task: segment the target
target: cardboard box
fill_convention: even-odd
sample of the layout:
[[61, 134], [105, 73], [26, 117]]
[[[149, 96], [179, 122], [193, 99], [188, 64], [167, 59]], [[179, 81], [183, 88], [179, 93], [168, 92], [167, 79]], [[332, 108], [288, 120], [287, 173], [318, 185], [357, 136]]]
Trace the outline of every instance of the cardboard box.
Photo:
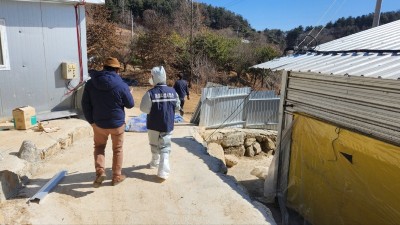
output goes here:
[[20, 130], [25, 130], [30, 128], [36, 125], [37, 123], [35, 108], [34, 108], [30, 106], [22, 106], [24, 107], [20, 107], [13, 110], [12, 113], [14, 120], [14, 128]]

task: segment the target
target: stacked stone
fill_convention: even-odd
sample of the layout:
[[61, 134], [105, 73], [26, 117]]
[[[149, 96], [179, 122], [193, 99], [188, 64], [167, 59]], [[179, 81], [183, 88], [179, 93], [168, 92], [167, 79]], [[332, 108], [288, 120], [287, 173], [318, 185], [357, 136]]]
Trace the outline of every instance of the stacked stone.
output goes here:
[[276, 146], [276, 142], [277, 132], [269, 130], [243, 129], [233, 128], [235, 129], [208, 130], [203, 131], [202, 135], [203, 139], [207, 142], [209, 153], [214, 156], [220, 158], [224, 156], [225, 159], [220, 159], [225, 162], [226, 166], [229, 167], [236, 165], [238, 161], [237, 157], [253, 157], [262, 153], [270, 155], [274, 154]]

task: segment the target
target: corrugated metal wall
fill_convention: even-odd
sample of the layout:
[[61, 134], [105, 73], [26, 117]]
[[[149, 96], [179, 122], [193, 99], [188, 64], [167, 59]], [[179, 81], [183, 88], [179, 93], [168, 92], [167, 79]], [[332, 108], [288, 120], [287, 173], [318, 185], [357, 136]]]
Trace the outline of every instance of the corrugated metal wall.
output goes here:
[[209, 128], [221, 126], [219, 125], [223, 124], [226, 126], [231, 126], [242, 127], [244, 123], [243, 117], [243, 113], [244, 99], [247, 97], [251, 90], [250, 88], [237, 88], [231, 89], [225, 86], [226, 87], [220, 87], [206, 88], [202, 89], [202, 93], [201, 100], [202, 102], [200, 120], [200, 126], [204, 126]]
[[[280, 122], [278, 140], [279, 145], [275, 159], [278, 163], [269, 170], [277, 171], [272, 178], [278, 178], [267, 182], [272, 185], [276, 184], [276, 192], [284, 220], [284, 224], [288, 224], [287, 203], [296, 209], [311, 223], [320, 224], [328, 223], [361, 224], [359, 218], [364, 218], [362, 212], [359, 216], [350, 213], [337, 216], [344, 203], [354, 208], [347, 200], [359, 206], [364, 207], [370, 198], [378, 202], [386, 202], [379, 194], [388, 191], [381, 188], [390, 186], [390, 179], [397, 177], [379, 176], [381, 170], [388, 174], [396, 174], [398, 168], [390, 164], [397, 163], [396, 146], [400, 146], [400, 80], [394, 80], [374, 78], [283, 71], [282, 77], [282, 99], [280, 107]], [[396, 221], [386, 215], [375, 214], [368, 221], [372, 224], [376, 224], [375, 219], [384, 218], [388, 220]], [[376, 202], [371, 202], [370, 207], [363, 211], [370, 212], [376, 206]], [[291, 139], [285, 139], [285, 134], [293, 129]], [[348, 190], [353, 190], [358, 193], [358, 199], [353, 196]], [[328, 214], [320, 213], [321, 206], [325, 207]], [[377, 184], [378, 188], [373, 189], [369, 183]], [[295, 171], [300, 171], [301, 176], [293, 175]], [[332, 166], [342, 171], [333, 172]], [[345, 199], [336, 205], [336, 199]], [[314, 215], [326, 221], [314, 219]], [[293, 194], [301, 197], [296, 201]], [[346, 198], [346, 194], [351, 194], [350, 198]], [[342, 159], [345, 164], [338, 164]], [[313, 199], [316, 192], [319, 196]], [[314, 190], [315, 186], [321, 193]], [[397, 209], [391, 206], [386, 208]], [[339, 183], [338, 179], [345, 182]], [[333, 221], [330, 216], [338, 221]], [[383, 210], [386, 214], [389, 210]], [[354, 211], [360, 212], [358, 208]]]
[[279, 104], [280, 100], [279, 96], [276, 96], [274, 91], [260, 91], [256, 92], [252, 92], [245, 106], [245, 117], [246, 122], [245, 127], [248, 128], [260, 128], [273, 130], [277, 130], [278, 120], [279, 120], [278, 115]]
[[[278, 109], [280, 100], [273, 91], [268, 91], [252, 92], [250, 87], [242, 88], [231, 88], [224, 86], [226, 87], [218, 87], [204, 88], [202, 91], [200, 115], [200, 124], [198, 125], [208, 128], [231, 127], [259, 128], [268, 129], [277, 129], [278, 117]], [[198, 114], [196, 112], [194, 116]]]
[[290, 72], [288, 80], [286, 104], [286, 112], [298, 112], [307, 114], [361, 133], [392, 143], [400, 144], [400, 80], [389, 80], [373, 78], [337, 76], [305, 73]]
[[[74, 107], [73, 101], [72, 97], [65, 97], [67, 81], [62, 79], [61, 70], [61, 62], [74, 62], [79, 66], [78, 50], [75, 21], [75, 10], [73, 5], [69, 5], [50, 3], [17, 2], [4, 0], [0, 0], [0, 18], [5, 19], [11, 70], [0, 70], [0, 118], [11, 116], [12, 109], [24, 105], [30, 105], [36, 108], [37, 113], [59, 110], [70, 109]], [[86, 35], [85, 14], [84, 7], [80, 6], [80, 17], [83, 64], [84, 77], [87, 77]], [[72, 85], [77, 84], [79, 79], [71, 81]]]

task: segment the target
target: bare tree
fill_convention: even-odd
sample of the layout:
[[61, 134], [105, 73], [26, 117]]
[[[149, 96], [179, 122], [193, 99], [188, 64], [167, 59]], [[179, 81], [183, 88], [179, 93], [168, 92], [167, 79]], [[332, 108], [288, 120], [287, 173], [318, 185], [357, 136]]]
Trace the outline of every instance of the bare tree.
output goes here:
[[107, 57], [114, 54], [117, 50], [118, 46], [118, 37], [116, 31], [116, 27], [114, 23], [110, 22], [110, 12], [105, 6], [101, 5], [89, 5], [86, 7], [87, 21], [87, 51], [90, 67], [98, 67], [103, 61]]
[[184, 0], [183, 2], [182, 0], [178, 10], [177, 8], [173, 15], [174, 21], [174, 27], [177, 32], [181, 35], [185, 37], [189, 37], [191, 34], [195, 36], [202, 27], [203, 25], [203, 18], [201, 12], [201, 10], [198, 4], [194, 2], [192, 6], [192, 0]]
[[132, 63], [132, 57], [134, 48], [132, 46], [134, 42], [131, 37], [127, 38], [130, 40], [123, 42], [122, 41], [119, 50], [120, 51], [115, 52], [114, 56], [118, 58], [120, 61], [123, 67], [123, 71], [125, 72], [127, 67], [127, 65]]
[[135, 53], [136, 57], [141, 60], [142, 66], [147, 69], [148, 69], [156, 65], [164, 65], [168, 71], [171, 69], [171, 65], [175, 63], [175, 53], [176, 55], [175, 47], [171, 41], [171, 29], [168, 24], [165, 18], [158, 16], [156, 12], [152, 10], [146, 10], [144, 13], [144, 22], [148, 30], [139, 36], [137, 42]]
[[200, 85], [201, 86], [207, 83], [208, 82], [213, 82], [217, 83], [221, 81], [219, 80], [217, 74], [218, 76], [217, 66], [211, 61], [203, 54], [198, 54], [194, 56], [193, 71], [193, 77], [192, 79], [196, 85]]

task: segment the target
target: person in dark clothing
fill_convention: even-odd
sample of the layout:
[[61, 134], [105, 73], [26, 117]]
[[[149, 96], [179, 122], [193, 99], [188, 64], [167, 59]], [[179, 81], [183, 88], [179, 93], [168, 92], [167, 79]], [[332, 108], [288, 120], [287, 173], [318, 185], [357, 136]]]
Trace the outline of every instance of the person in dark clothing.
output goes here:
[[180, 73], [176, 76], [178, 76], [178, 80], [175, 82], [174, 87], [175, 90], [179, 96], [180, 102], [180, 109], [181, 107], [180, 114], [183, 116], [184, 113], [183, 108], [185, 102], [185, 98], [187, 95], [187, 99], [190, 100], [189, 92], [188, 87], [187, 81], [183, 79], [183, 75], [184, 74]]
[[113, 172], [112, 185], [116, 185], [125, 180], [126, 176], [121, 173], [123, 158], [123, 140], [125, 125], [125, 113], [124, 108], [132, 108], [134, 105], [134, 101], [129, 89], [118, 74], [120, 67], [119, 61], [115, 58], [110, 57], [104, 62], [102, 71], [91, 71], [91, 79], [86, 83], [82, 99], [82, 107], [85, 118], [92, 126], [94, 134], [94, 157], [96, 174], [96, 178], [94, 182], [94, 187], [99, 187], [106, 178], [105, 169], [105, 149], [108, 138], [111, 134], [113, 154], [112, 170]]
[[160, 67], [155, 67], [151, 70], [152, 78], [152, 83], [156, 85], [143, 96], [140, 106], [141, 111], [147, 114], [147, 123], [149, 142], [151, 147], [152, 157], [151, 161], [148, 165], [149, 168], [158, 168], [158, 172], [157, 176], [164, 180], [168, 178], [170, 172], [169, 161], [169, 156], [171, 149], [171, 138], [174, 127], [174, 123], [175, 111], [180, 109], [179, 97], [174, 89], [166, 85], [166, 73], [163, 67], [159, 66]]

